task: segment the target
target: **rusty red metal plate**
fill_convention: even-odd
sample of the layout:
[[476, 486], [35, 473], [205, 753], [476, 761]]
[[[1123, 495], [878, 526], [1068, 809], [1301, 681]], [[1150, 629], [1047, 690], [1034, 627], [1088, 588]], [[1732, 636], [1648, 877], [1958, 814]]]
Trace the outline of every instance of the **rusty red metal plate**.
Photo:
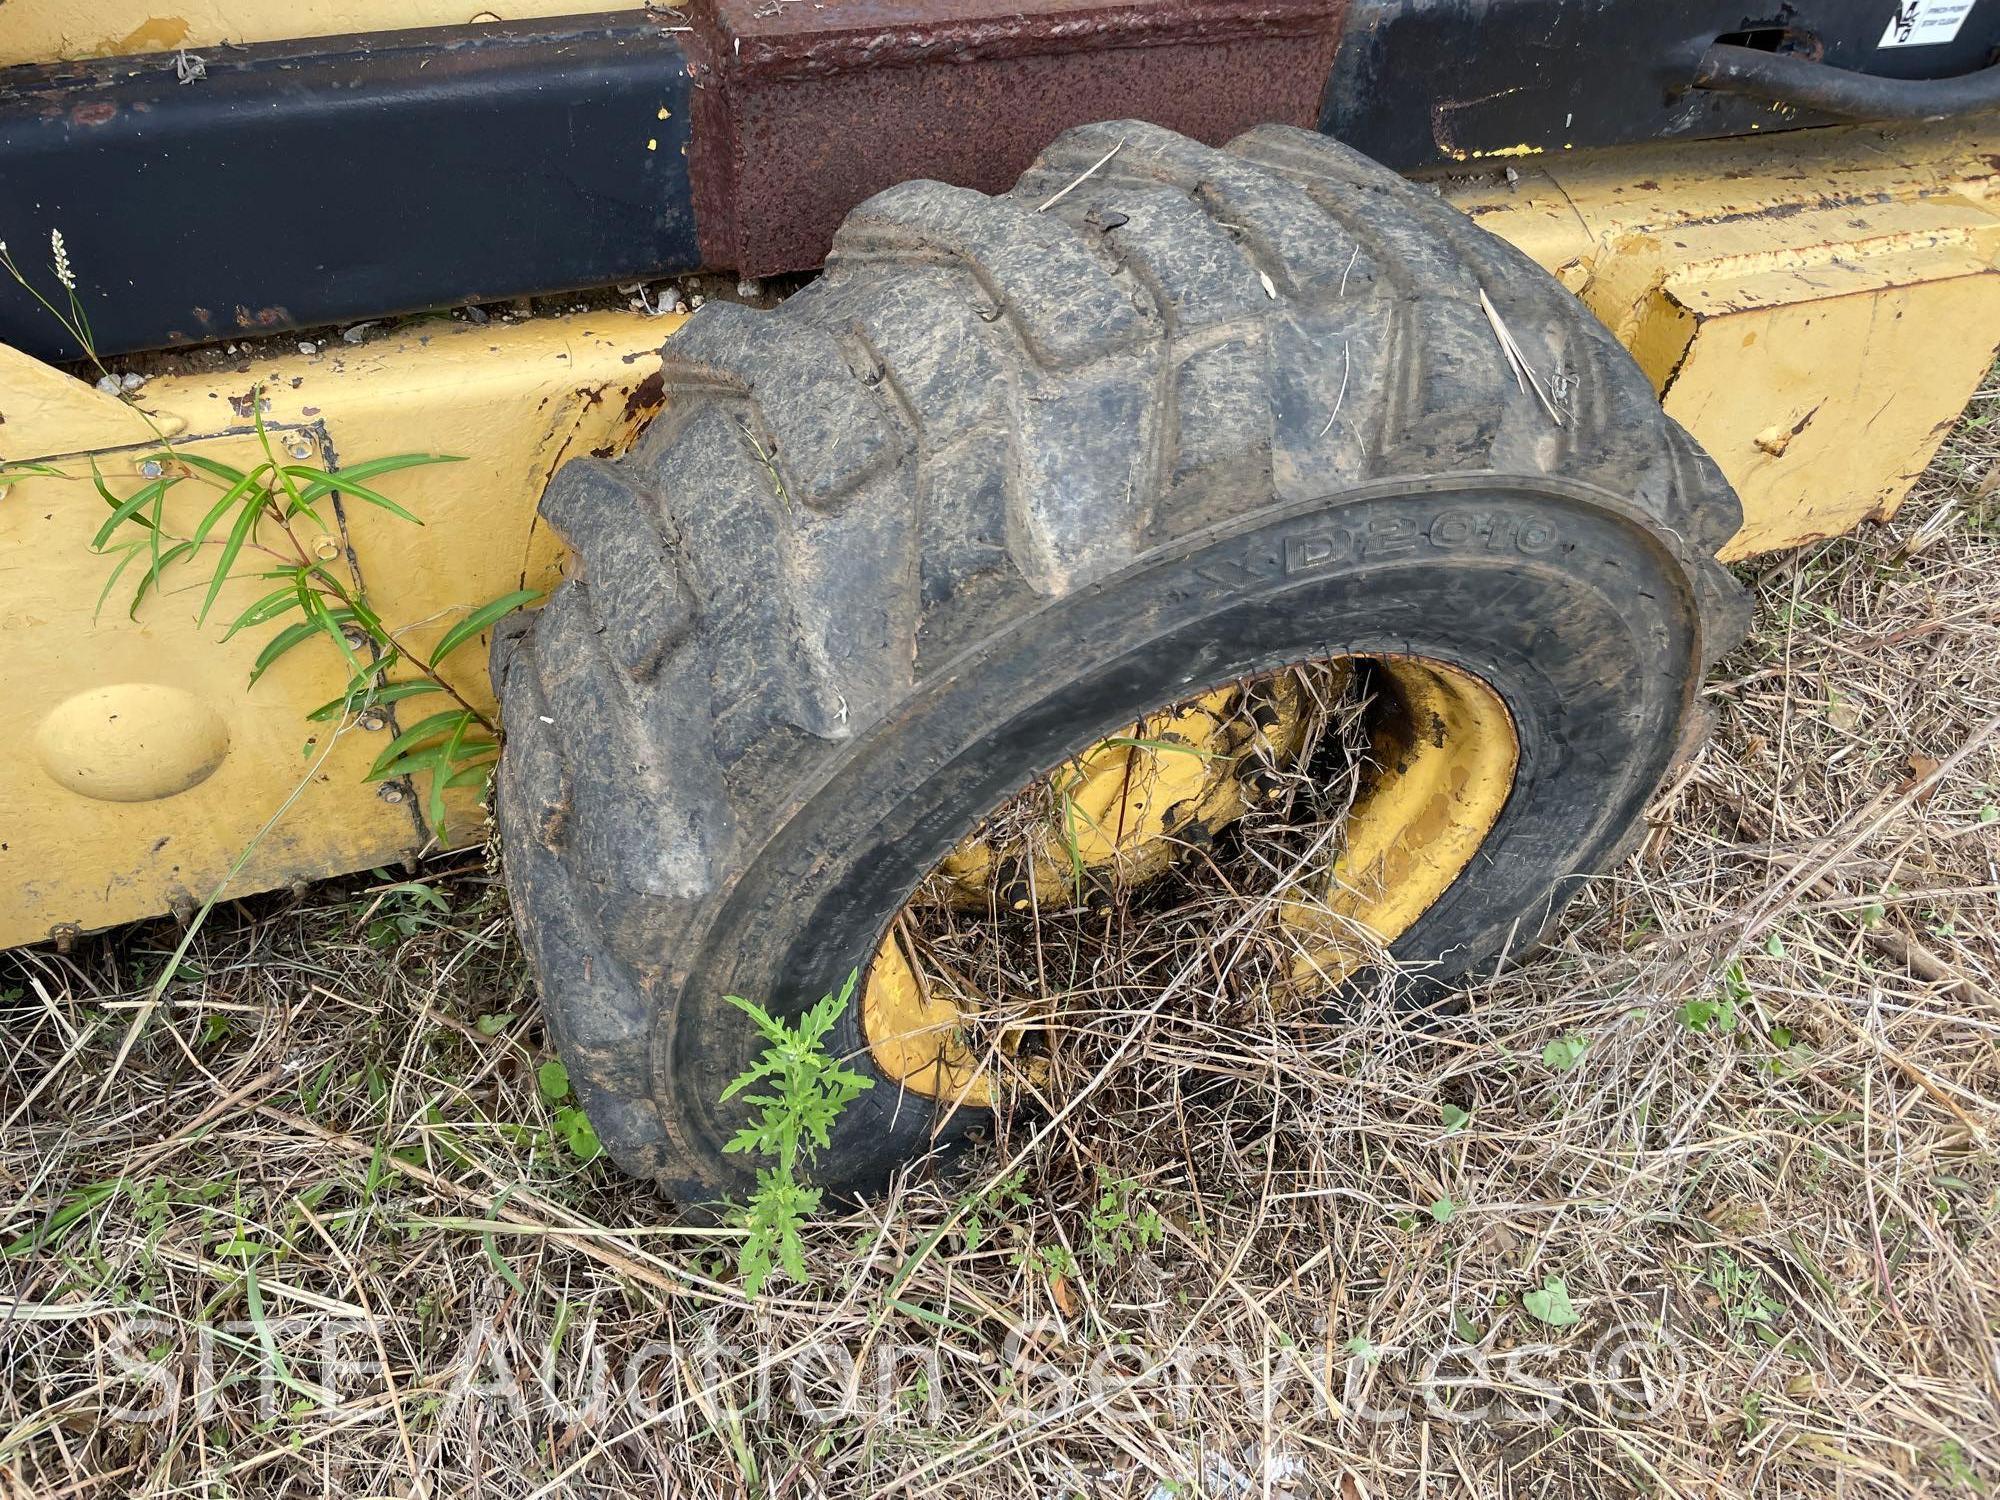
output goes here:
[[955, 0], [694, 0], [688, 49], [694, 90], [691, 174], [703, 261], [757, 276], [818, 266], [846, 212], [871, 194], [907, 179], [930, 178], [990, 192], [1006, 189], [1051, 138], [1069, 126], [1105, 119], [1138, 117], [1216, 145], [1260, 122], [1315, 124], [1348, 0], [1023, 0], [1004, 10]]

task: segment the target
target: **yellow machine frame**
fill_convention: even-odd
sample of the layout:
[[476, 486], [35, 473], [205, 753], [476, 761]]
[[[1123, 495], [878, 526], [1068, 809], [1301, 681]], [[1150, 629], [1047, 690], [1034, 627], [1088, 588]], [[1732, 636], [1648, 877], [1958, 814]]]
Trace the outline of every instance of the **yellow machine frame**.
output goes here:
[[[154, 0], [94, 0], [83, 6], [72, 0], [9, 0], [0, 28], [0, 65], [140, 54], [241, 44], [498, 21], [521, 21], [578, 14], [577, 0], [500, 0], [497, 4], [454, 3], [450, 0], [293, 0], [283, 5], [232, 0], [177, 0], [163, 7]], [[602, 12], [645, 7], [612, 2], [583, 7]]]
[[[1888, 129], [1869, 126], [1518, 160], [1512, 175], [1447, 180], [1446, 197], [1556, 274], [1633, 350], [1668, 410], [1714, 455], [1745, 500], [1745, 523], [1728, 557], [1757, 553], [1839, 533], [1900, 503], [1988, 367], [2000, 338], [2000, 120]], [[344, 678], [336, 653], [293, 652], [248, 691], [257, 641], [196, 625], [193, 600], [169, 592], [128, 619], [117, 605], [95, 608], [110, 562], [88, 548], [105, 510], [89, 478], [92, 459], [113, 485], [138, 482], [153, 437], [129, 402], [0, 346], [0, 461], [50, 463], [67, 477], [0, 474], [0, 647], [10, 712], [0, 721], [0, 946], [56, 938], [197, 903], [227, 877], [232, 895], [380, 865], [477, 833], [472, 808], [455, 806], [444, 837], [363, 779], [377, 735], [355, 728], [329, 744], [303, 716], [338, 693]], [[322, 463], [414, 451], [462, 455], [466, 462], [399, 473], [393, 492], [426, 522], [422, 527], [350, 508], [344, 536], [378, 609], [420, 642], [436, 639], [467, 606], [559, 577], [563, 556], [534, 505], [552, 471], [569, 455], [621, 451], [658, 407], [658, 349], [680, 318], [594, 313], [485, 325], [413, 319], [358, 346], [269, 343], [215, 374], [157, 376], [129, 398], [191, 453], [240, 458], [253, 443], [247, 396], [259, 384], [271, 402], [267, 420], [294, 450]], [[8, 48], [32, 56], [116, 49], [154, 19], [123, 6], [97, 7], [86, 26], [55, 0], [9, 6]], [[349, 30], [470, 18], [368, 0], [305, 7], [287, 31]], [[468, 696], [487, 697], [479, 652], [454, 659]], [[198, 8], [181, 17], [189, 43], [208, 36]], [[557, 3], [510, 7], [509, 16], [556, 13]], [[260, 589], [255, 579], [236, 584], [238, 610]], [[148, 32], [133, 47], [179, 44]]]

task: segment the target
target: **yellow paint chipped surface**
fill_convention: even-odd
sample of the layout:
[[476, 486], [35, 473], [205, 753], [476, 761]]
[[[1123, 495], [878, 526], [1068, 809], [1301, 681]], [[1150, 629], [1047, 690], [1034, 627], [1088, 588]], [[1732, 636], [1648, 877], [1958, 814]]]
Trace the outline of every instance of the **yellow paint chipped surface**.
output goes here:
[[[51, 0], [8, 0], [0, 6], [0, 65], [126, 55], [365, 32], [532, 19], [580, 13], [576, 0], [496, 0], [491, 5], [469, 0], [240, 0]], [[582, 9], [598, 12], [643, 9], [641, 5], [608, 0]]]
[[1296, 750], [1301, 726], [1301, 687], [1288, 673], [1250, 691], [1231, 686], [1145, 718], [1086, 750], [1045, 779], [1029, 808], [1012, 809], [1001, 827], [981, 829], [962, 843], [940, 866], [946, 896], [959, 906], [983, 906], [989, 900], [989, 878], [996, 863], [1021, 870], [1020, 889], [1010, 897], [1025, 906], [1038, 899], [1056, 899], [1081, 879], [1108, 876], [1126, 886], [1150, 879], [1170, 864], [1177, 844], [1198, 827], [1214, 832], [1244, 814], [1255, 795], [1257, 769], [1285, 765]]
[[1340, 854], [1332, 864], [1319, 901], [1286, 903], [1283, 918], [1307, 943], [1294, 966], [1295, 978], [1330, 983], [1344, 977], [1411, 928], [1468, 866], [1497, 821], [1511, 792], [1518, 759], [1518, 737], [1503, 701], [1482, 680], [1450, 666], [1418, 657], [1382, 661], [1381, 679], [1396, 708], [1379, 722], [1373, 750], [1378, 771], [1347, 820]]
[[[1380, 705], [1372, 750], [1377, 769], [1341, 830], [1341, 848], [1311, 899], [1286, 901], [1280, 915], [1299, 940], [1294, 978], [1312, 989], [1334, 984], [1408, 929], [1470, 865], [1511, 795], [1519, 747], [1511, 718], [1495, 691], [1468, 673], [1423, 658], [1377, 659]], [[966, 841], [940, 867], [946, 885], [984, 905], [997, 860], [1034, 870], [1034, 882], [1018, 905], [1070, 901], [1071, 880], [1111, 866], [1129, 883], [1162, 873], [1197, 821], [1215, 830], [1243, 814], [1249, 804], [1236, 772], [1251, 741], [1239, 731], [1242, 690], [1231, 687], [1145, 718], [1131, 732], [1099, 742], [1042, 782], [1050, 803], [1026, 821], [1008, 813], [1005, 833], [983, 832]], [[862, 1004], [862, 1025], [878, 1068], [914, 1092], [976, 1105], [990, 1102], [989, 1072], [969, 1048], [964, 1012], [911, 961], [898, 931], [890, 931], [870, 967]], [[1254, 748], [1282, 766], [1298, 751], [1302, 697], [1292, 674], [1281, 674], [1266, 686], [1264, 729], [1255, 732]]]
[[982, 1107], [993, 1100], [988, 1074], [968, 1048], [958, 1007], [948, 998], [933, 992], [913, 968], [898, 937], [893, 932], [883, 943], [871, 965], [861, 1007], [861, 1023], [877, 1068], [919, 1094]]
[[1745, 526], [1723, 554], [1732, 558], [1799, 544], [1892, 514], [1991, 364], [2000, 338], [2000, 222], [1993, 200], [2000, 160], [2000, 118], [1985, 116], [1954, 125], [1836, 128], [1748, 139], [1582, 153], [1522, 170], [1518, 182], [1447, 183], [1447, 198], [1556, 274], [1630, 349], [1673, 414], [1716, 459], [1744, 500]]
[[1491, 159], [1520, 158], [1544, 154], [1547, 148], [1529, 143], [1523, 143], [1512, 146], [1499, 148], [1467, 150], [1453, 148], [1449, 153], [1455, 160], [1464, 161]]
[[[144, 481], [137, 467], [154, 448], [137, 416], [118, 400], [0, 347], [0, 459], [51, 461], [71, 478], [16, 477], [0, 514], [0, 623], [9, 711], [0, 721], [0, 946], [42, 939], [65, 924], [88, 930], [199, 901], [315, 763], [319, 772], [230, 889], [238, 894], [397, 860], [427, 840], [410, 806], [386, 803], [363, 777], [383, 734], [353, 730], [328, 754], [304, 713], [339, 694], [345, 672], [334, 652], [297, 649], [247, 691], [248, 670], [267, 633], [251, 630], [224, 644], [221, 625], [269, 585], [247, 575], [226, 589], [206, 629], [194, 624], [199, 591], [150, 598], [133, 622], [116, 601], [96, 617], [95, 602], [112, 563], [87, 548], [106, 511], [89, 478], [89, 452], [119, 494]], [[513, 325], [413, 325], [412, 333], [326, 354], [260, 361], [248, 375], [155, 378], [142, 397], [183, 451], [249, 467], [258, 448], [243, 412], [253, 379], [269, 392], [269, 421], [286, 448], [298, 442], [318, 461], [323, 438], [350, 461], [401, 452], [452, 451], [467, 461], [398, 473], [383, 485], [427, 522], [417, 529], [364, 505], [348, 507], [347, 530], [375, 605], [419, 647], [432, 644], [468, 604], [557, 578], [561, 550], [533, 511], [548, 474], [566, 457], [621, 445], [647, 412], [659, 341], [680, 320], [607, 313]], [[188, 483], [169, 492], [168, 526], [188, 530], [215, 493]], [[489, 702], [482, 650], [473, 646], [455, 657], [454, 679], [469, 696]], [[475, 811], [461, 800], [451, 812], [456, 837], [478, 832]]]

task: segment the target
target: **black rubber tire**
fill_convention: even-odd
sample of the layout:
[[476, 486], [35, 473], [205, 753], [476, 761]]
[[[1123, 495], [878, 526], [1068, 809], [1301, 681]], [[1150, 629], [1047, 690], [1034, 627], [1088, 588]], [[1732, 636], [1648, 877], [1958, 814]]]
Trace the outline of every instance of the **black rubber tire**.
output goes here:
[[[507, 730], [497, 805], [512, 903], [542, 978], [544, 1011], [580, 1096], [613, 1158], [685, 1202], [744, 1190], [750, 1162], [720, 1151], [741, 1117], [716, 1099], [760, 1048], [726, 994], [795, 1014], [866, 963], [911, 887], [987, 811], [1030, 778], [1147, 709], [1285, 662], [1338, 653], [1414, 653], [1458, 663], [1494, 684], [1515, 716], [1522, 749], [1514, 792], [1474, 865], [1395, 946], [1448, 978], [1530, 944], [1574, 884], [1620, 850], [1681, 741], [1704, 664], [1743, 633], [1747, 607], [1712, 553], [1740, 525], [1738, 502], [1606, 329], [1544, 272], [1428, 193], [1317, 134], [1267, 126], [1215, 151], [1148, 125], [1121, 121], [1066, 132], [1005, 197], [914, 181], [856, 208], [819, 279], [771, 312], [710, 303], [665, 347], [668, 407], [628, 458], [565, 465], [541, 508], [576, 554], [574, 573], [540, 612], [495, 644]], [[831, 1188], [867, 1190], [933, 1142], [934, 1106], [885, 1082], [849, 1108], [815, 1174]], [[1512, 372], [1481, 292], [1565, 416], [1563, 422]], [[841, 1043], [870, 1071], [851, 1012]]]

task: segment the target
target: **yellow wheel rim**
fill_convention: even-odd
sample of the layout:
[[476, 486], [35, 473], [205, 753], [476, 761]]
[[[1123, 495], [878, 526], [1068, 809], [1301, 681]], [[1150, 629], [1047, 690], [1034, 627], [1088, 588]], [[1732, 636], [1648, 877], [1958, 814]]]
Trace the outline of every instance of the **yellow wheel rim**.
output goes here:
[[[1243, 815], [1258, 795], [1258, 767], [1282, 767], [1298, 752], [1303, 730], [1303, 694], [1288, 671], [1247, 685], [1225, 687], [1147, 716], [1066, 763], [959, 845], [926, 885], [933, 899], [968, 908], [992, 901], [998, 873], [1009, 875], [997, 894], [1005, 905], [1020, 908], [1081, 891], [1085, 879], [1110, 875], [1129, 886], [1164, 872], [1191, 837], [1214, 832]], [[1424, 657], [1373, 657], [1378, 690], [1370, 728], [1372, 771], [1342, 826], [1337, 855], [1307, 886], [1312, 895], [1283, 901], [1279, 913], [1296, 946], [1293, 979], [1322, 989], [1342, 980], [1403, 934], [1465, 873], [1500, 816], [1511, 791], [1519, 753], [1514, 723], [1497, 691], [1475, 675]], [[900, 919], [878, 949], [864, 989], [861, 1019], [876, 1067], [913, 1092], [972, 1105], [992, 1103], [991, 1070], [969, 1045], [965, 1013], [917, 970], [899, 934]]]
[[1469, 867], [1506, 805], [1518, 762], [1518, 739], [1511, 716], [1495, 690], [1474, 675], [1425, 658], [1384, 659], [1379, 666], [1395, 706], [1379, 720], [1374, 740], [1375, 778], [1346, 819], [1343, 846], [1330, 869], [1317, 903], [1288, 902], [1282, 915], [1289, 926], [1309, 939], [1294, 964], [1294, 977], [1336, 983], [1408, 930]]

